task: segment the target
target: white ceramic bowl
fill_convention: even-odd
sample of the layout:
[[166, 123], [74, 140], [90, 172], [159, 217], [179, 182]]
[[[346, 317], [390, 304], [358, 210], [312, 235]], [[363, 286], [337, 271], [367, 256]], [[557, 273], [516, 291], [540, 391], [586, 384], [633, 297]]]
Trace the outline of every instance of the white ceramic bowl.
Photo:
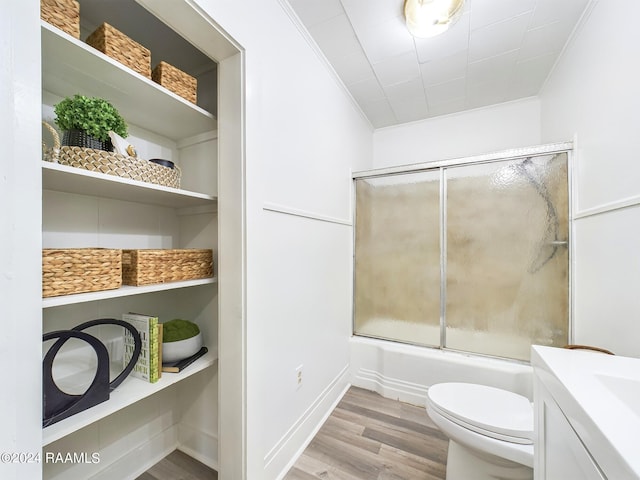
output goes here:
[[171, 342], [163, 342], [162, 349], [162, 359], [163, 363], [174, 362], [187, 358], [199, 351], [202, 346], [202, 335], [201, 332], [196, 335], [187, 339]]

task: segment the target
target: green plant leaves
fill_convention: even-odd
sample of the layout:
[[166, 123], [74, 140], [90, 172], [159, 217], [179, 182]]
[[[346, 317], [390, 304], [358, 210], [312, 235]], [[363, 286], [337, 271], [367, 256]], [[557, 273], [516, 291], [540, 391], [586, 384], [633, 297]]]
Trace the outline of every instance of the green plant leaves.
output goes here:
[[112, 130], [122, 137], [128, 137], [127, 124], [113, 105], [106, 100], [96, 97], [88, 97], [77, 94], [72, 97], [67, 97], [53, 107], [56, 115], [55, 123], [63, 130], [79, 129], [85, 131], [87, 134], [106, 142], [109, 138], [108, 132]]

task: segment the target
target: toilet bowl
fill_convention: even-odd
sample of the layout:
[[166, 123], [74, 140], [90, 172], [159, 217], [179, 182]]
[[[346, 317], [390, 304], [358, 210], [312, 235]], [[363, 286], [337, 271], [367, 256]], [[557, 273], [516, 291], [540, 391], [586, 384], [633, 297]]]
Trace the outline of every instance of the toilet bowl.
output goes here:
[[444, 383], [434, 385], [428, 389], [426, 408], [428, 414], [432, 420], [450, 440], [447, 461], [447, 480], [488, 480], [492, 479], [515, 480], [533, 479], [534, 433], [534, 418], [533, 407], [526, 397], [508, 391], [487, 386], [465, 383]]

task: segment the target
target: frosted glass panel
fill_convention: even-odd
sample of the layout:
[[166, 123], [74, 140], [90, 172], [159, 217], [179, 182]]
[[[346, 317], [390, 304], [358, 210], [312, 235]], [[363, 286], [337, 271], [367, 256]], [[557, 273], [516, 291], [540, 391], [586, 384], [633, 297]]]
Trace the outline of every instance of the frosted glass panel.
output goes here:
[[455, 167], [446, 169], [446, 347], [472, 352], [528, 360], [531, 344], [562, 346], [568, 342], [568, 222], [567, 153], [498, 162]]
[[440, 346], [440, 235], [439, 218], [440, 190], [439, 173], [435, 171], [356, 180], [355, 279], [354, 294], [355, 334], [395, 340], [423, 345]]

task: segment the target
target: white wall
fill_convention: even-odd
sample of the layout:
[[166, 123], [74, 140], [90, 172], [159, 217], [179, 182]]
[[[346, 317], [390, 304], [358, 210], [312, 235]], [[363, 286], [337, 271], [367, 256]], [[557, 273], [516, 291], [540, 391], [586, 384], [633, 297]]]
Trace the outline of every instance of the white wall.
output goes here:
[[[39, 26], [34, 20], [39, 16], [39, 3], [35, 1], [21, 2], [1, 0], [0, 5], [0, 101], [0, 125], [2, 152], [0, 159], [0, 203], [3, 207], [0, 216], [0, 303], [2, 307], [2, 333], [0, 337], [0, 362], [3, 366], [2, 383], [0, 390], [0, 452], [36, 454], [41, 450], [41, 383], [30, 379], [39, 379], [41, 375], [41, 309], [39, 303], [31, 300], [41, 296], [41, 287], [32, 279], [41, 277], [40, 212], [40, 68], [38, 43], [24, 40], [39, 38]], [[0, 465], [0, 479], [23, 478], [40, 479], [40, 463], [5, 463], [4, 458]]]
[[640, 334], [638, 287], [640, 283], [640, 257], [638, 251], [640, 232], [640, 164], [640, 121], [637, 116], [640, 109], [640, 58], [637, 53], [640, 37], [637, 20], [640, 14], [640, 3], [623, 0], [592, 1], [592, 9], [576, 31], [573, 39], [556, 66], [540, 96], [543, 143], [564, 140], [577, 136], [577, 157], [574, 188], [575, 198], [574, 210], [575, 280], [575, 342], [605, 347], [618, 354], [640, 357], [638, 341]]
[[[277, 0], [234, 2], [222, 0], [199, 0], [199, 5], [245, 49], [244, 64], [246, 75], [246, 207], [247, 263], [246, 267], [247, 477], [253, 480], [277, 478], [347, 385], [346, 367], [349, 361], [351, 254], [351, 170], [370, 168], [372, 155], [371, 128], [332, 77]], [[303, 388], [295, 389], [295, 368], [303, 365]], [[288, 214], [292, 212], [325, 219], [310, 218]]]
[[456, 158], [540, 144], [540, 113], [538, 98], [529, 98], [523, 100], [515, 101], [410, 123], [376, 130], [374, 134], [374, 167], [379, 168], [398, 165], [404, 165]]

